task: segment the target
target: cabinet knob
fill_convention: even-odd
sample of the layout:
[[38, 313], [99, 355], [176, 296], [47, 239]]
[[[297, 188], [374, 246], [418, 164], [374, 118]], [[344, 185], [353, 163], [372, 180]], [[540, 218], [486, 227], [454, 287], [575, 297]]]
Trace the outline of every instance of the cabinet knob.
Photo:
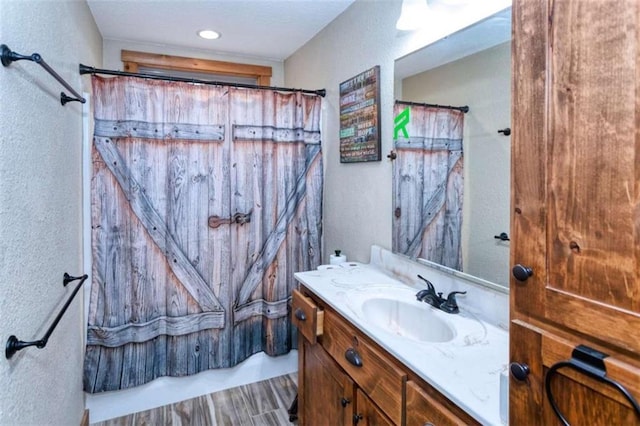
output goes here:
[[342, 397], [340, 402], [342, 406], [342, 407], [346, 407], [351, 401], [349, 399]]
[[353, 417], [354, 424], [356, 424], [361, 420], [364, 418], [362, 414], [354, 414]]
[[303, 309], [297, 308], [294, 313], [295, 317], [299, 320], [301, 321], [305, 321], [306, 320], [306, 316], [302, 310]]
[[512, 269], [512, 273], [515, 278], [519, 281], [523, 282], [527, 280], [529, 277], [533, 275], [533, 271], [530, 267], [524, 266], [520, 264], [516, 264]]
[[519, 381], [524, 381], [527, 377], [530, 372], [530, 369], [528, 365], [523, 363], [514, 362], [510, 364], [510, 371], [514, 378]]

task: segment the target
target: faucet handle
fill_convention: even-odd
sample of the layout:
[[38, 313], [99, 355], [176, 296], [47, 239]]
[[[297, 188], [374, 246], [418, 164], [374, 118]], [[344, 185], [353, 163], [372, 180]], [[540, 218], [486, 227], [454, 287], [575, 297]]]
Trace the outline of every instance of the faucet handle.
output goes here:
[[468, 292], [464, 291], [453, 291], [449, 293], [447, 297], [447, 301], [451, 301], [455, 302], [456, 301], [455, 296], [457, 294], [465, 294]]
[[422, 280], [427, 284], [429, 290], [433, 291], [435, 294], [435, 288], [433, 284], [430, 281], [423, 277], [419, 274], [418, 273], [417, 277]]
[[459, 307], [458, 307], [455, 295], [458, 294], [466, 294], [466, 291], [451, 291], [448, 295], [446, 300], [440, 305], [440, 309], [448, 313], [459, 313]]

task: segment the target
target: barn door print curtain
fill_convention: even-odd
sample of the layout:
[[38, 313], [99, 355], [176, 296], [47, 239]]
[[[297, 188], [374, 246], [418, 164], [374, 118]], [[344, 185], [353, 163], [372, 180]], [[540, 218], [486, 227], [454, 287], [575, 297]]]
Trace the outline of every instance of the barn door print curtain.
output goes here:
[[394, 209], [392, 233], [392, 245], [394, 251], [413, 257], [419, 257], [462, 271], [461, 235], [463, 194], [463, 113], [456, 110], [404, 104], [400, 102], [394, 105], [394, 116], [401, 114], [405, 109], [409, 108], [409, 121], [405, 128], [408, 134], [400, 133], [395, 142], [397, 157], [393, 165], [393, 195]]
[[87, 392], [110, 391], [140, 385], [161, 376], [185, 376], [213, 368], [230, 367], [259, 351], [276, 356], [288, 352], [296, 342], [288, 316], [288, 304], [296, 271], [314, 269], [320, 262], [322, 167], [320, 128], [320, 98], [314, 95], [147, 80], [127, 77], [109, 78], [93, 77], [95, 128], [92, 155], [91, 205], [93, 268], [83, 386]]

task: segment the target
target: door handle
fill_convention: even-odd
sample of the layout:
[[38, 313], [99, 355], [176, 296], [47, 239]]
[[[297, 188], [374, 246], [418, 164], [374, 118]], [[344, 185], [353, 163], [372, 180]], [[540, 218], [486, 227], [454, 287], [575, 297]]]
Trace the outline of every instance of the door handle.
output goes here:
[[210, 216], [208, 219], [208, 226], [213, 229], [217, 228], [224, 224], [236, 224], [243, 225], [251, 221], [252, 209], [246, 214], [241, 213], [237, 213], [230, 217], [226, 218], [222, 218], [218, 216]]
[[514, 378], [520, 381], [524, 381], [527, 377], [530, 372], [530, 368], [527, 364], [515, 362], [510, 363], [510, 371]]
[[524, 266], [520, 264], [516, 264], [512, 269], [512, 273], [515, 278], [519, 281], [524, 282], [530, 277], [533, 275], [533, 271], [530, 267]]

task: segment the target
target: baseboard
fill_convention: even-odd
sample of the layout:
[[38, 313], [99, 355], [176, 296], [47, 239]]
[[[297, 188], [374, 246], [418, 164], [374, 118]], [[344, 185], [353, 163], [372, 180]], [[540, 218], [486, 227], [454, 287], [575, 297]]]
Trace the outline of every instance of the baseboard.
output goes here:
[[88, 409], [85, 409], [80, 423], [80, 426], [89, 426], [89, 418], [90, 418]]

